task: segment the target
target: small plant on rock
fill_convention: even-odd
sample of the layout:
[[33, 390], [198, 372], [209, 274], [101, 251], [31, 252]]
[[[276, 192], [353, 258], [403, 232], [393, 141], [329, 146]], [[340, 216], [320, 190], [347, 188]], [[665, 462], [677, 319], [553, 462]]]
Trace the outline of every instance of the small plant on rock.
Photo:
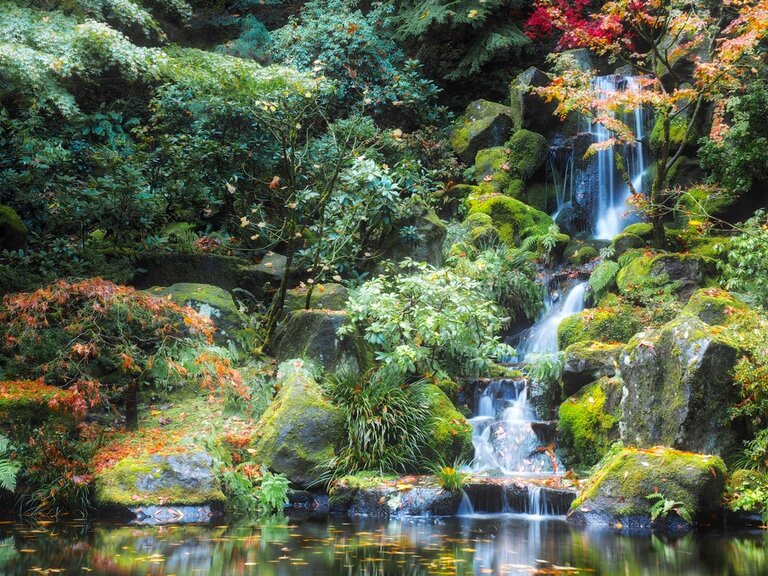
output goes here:
[[665, 498], [663, 494], [656, 492], [645, 496], [646, 499], [653, 502], [650, 509], [651, 520], [655, 522], [660, 519], [665, 519], [670, 512], [674, 512], [681, 518], [688, 523], [692, 523], [692, 517], [690, 511], [686, 508], [684, 503], [670, 499]]

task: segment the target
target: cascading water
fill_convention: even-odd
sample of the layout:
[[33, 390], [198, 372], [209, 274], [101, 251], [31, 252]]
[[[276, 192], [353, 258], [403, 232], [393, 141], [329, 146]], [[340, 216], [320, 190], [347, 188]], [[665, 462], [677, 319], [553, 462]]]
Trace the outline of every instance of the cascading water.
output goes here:
[[[559, 470], [559, 464], [552, 453], [546, 449], [536, 432], [542, 426], [537, 421], [535, 412], [528, 402], [528, 385], [525, 378], [515, 379], [499, 379], [490, 381], [479, 395], [475, 416], [470, 421], [473, 427], [473, 441], [475, 456], [470, 468], [473, 474], [520, 475], [554, 474]], [[582, 282], [573, 286], [564, 299], [550, 303], [542, 318], [529, 330], [519, 350], [523, 356], [530, 354], [551, 354], [557, 352], [557, 328], [561, 320], [584, 309], [586, 283]]]
[[[609, 240], [622, 231], [629, 222], [625, 214], [627, 210], [626, 202], [630, 196], [630, 189], [616, 168], [616, 160], [614, 147], [597, 152], [595, 208], [595, 220], [593, 226], [594, 238]], [[636, 143], [625, 146], [622, 155], [627, 173], [633, 186], [639, 193], [642, 189], [643, 177], [646, 169], [643, 142], [645, 135], [646, 116], [643, 108], [636, 108], [631, 117], [623, 119], [633, 131], [636, 138]], [[617, 91], [628, 90], [636, 91], [642, 89], [635, 78], [616, 75], [593, 78], [593, 87], [600, 95], [601, 100], [610, 99]], [[599, 122], [589, 125], [589, 131], [595, 143], [603, 142], [612, 137], [612, 133]]]

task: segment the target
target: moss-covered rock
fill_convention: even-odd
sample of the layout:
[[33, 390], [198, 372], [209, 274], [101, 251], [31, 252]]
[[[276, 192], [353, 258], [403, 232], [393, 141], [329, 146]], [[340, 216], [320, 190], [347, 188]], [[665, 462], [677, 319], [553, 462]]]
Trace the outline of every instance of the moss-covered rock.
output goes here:
[[627, 389], [624, 405], [622, 438], [626, 444], [644, 447], [661, 444], [685, 450], [721, 454], [737, 449], [742, 438], [739, 424], [728, 415], [731, 407], [739, 401], [739, 387], [734, 383], [733, 370], [739, 356], [739, 349], [719, 328], [710, 326], [695, 316], [684, 315], [658, 329], [639, 333], [628, 343], [620, 365], [620, 373]]
[[707, 220], [713, 217], [721, 216], [727, 212], [727, 210], [733, 206], [739, 198], [738, 194], [728, 190], [698, 186], [689, 186], [681, 193], [677, 203], [678, 212], [686, 215], [685, 220]]
[[[686, 130], [688, 123], [688, 117], [681, 115], [674, 118], [670, 124], [670, 149], [674, 151], [685, 141], [686, 148], [690, 151], [694, 149], [698, 140], [701, 136], [698, 130], [691, 130], [686, 140]], [[660, 154], [664, 140], [664, 134], [662, 118], [660, 117], [656, 120], [649, 137], [649, 143], [651, 150], [656, 154]]]
[[[724, 489], [726, 468], [722, 460], [716, 456], [683, 452], [669, 448], [655, 447], [647, 450], [625, 449], [607, 458], [589, 480], [587, 486], [574, 502], [568, 515], [568, 520], [579, 524], [619, 526], [631, 530], [651, 529], [650, 509], [652, 504], [645, 496], [656, 493], [662, 494], [664, 498], [680, 502], [694, 519], [705, 518], [719, 509]], [[668, 522], [676, 521], [677, 527], [685, 527], [685, 523], [671, 513]]]
[[315, 481], [320, 473], [319, 468], [333, 458], [336, 448], [341, 442], [344, 428], [342, 411], [326, 399], [320, 386], [301, 367], [293, 367], [288, 363], [280, 368], [286, 370], [278, 382], [279, 392], [256, 425], [257, 432], [253, 445], [253, 460], [269, 467], [272, 471], [285, 474], [296, 486], [307, 487]]
[[617, 259], [630, 250], [644, 247], [646, 243], [642, 238], [634, 234], [625, 231], [625, 232], [619, 234], [612, 240], [611, 245], [613, 252], [613, 258]]
[[639, 237], [645, 241], [648, 241], [652, 239], [653, 231], [653, 224], [646, 222], [640, 222], [628, 225], [623, 231], [625, 233], [634, 235]]
[[196, 310], [203, 316], [210, 318], [215, 324], [217, 341], [226, 342], [232, 339], [247, 326], [248, 322], [246, 315], [241, 312], [229, 292], [217, 286], [193, 283], [180, 283], [165, 287], [152, 287], [146, 291], [159, 298], [169, 298], [174, 302], [183, 306], [188, 306]]
[[646, 282], [648, 277], [665, 278], [677, 285], [676, 293], [682, 302], [687, 301], [691, 294], [698, 289], [711, 284], [716, 273], [716, 264], [713, 260], [694, 254], [663, 253], [653, 256], [643, 256], [635, 259], [621, 270], [617, 276], [617, 284], [620, 292], [626, 293]]
[[520, 241], [528, 236], [544, 233], [552, 223], [551, 218], [546, 214], [510, 197], [497, 195], [491, 196], [471, 197], [468, 201], [470, 214], [477, 213], [487, 214], [491, 217], [493, 225], [498, 231], [501, 239], [510, 246], [518, 245]]
[[414, 227], [417, 233], [414, 238], [405, 238], [401, 235], [399, 230], [395, 230], [381, 242], [382, 259], [388, 259], [398, 263], [407, 257], [419, 262], [424, 262], [439, 267], [443, 262], [443, 246], [447, 233], [447, 227], [440, 219], [432, 208], [420, 201], [413, 201], [409, 207], [409, 214], [403, 218], [402, 225]]
[[503, 193], [509, 185], [512, 179], [510, 172], [509, 156], [508, 154], [509, 150], [502, 146], [498, 146], [479, 150], [475, 158], [475, 168], [477, 181], [485, 184], [491, 188], [495, 192]]
[[348, 314], [343, 311], [321, 310], [294, 310], [278, 327], [275, 334], [273, 347], [274, 356], [280, 361], [296, 358], [300, 358], [311, 361], [332, 372], [343, 370], [360, 372], [371, 362], [371, 354], [361, 335], [357, 333], [341, 336], [337, 336], [337, 330], [349, 322]]
[[196, 283], [212, 285], [229, 291], [238, 288], [246, 290], [258, 298], [269, 296], [277, 287], [285, 272], [286, 257], [272, 252], [265, 254], [259, 262], [255, 263], [247, 259], [216, 254], [186, 253], [162, 253], [148, 252], [139, 255], [136, 262], [136, 268], [142, 271], [137, 274], [130, 283], [137, 288], [142, 289], [158, 286], [170, 286], [181, 283]]
[[165, 455], [146, 453], [126, 457], [97, 472], [94, 479], [96, 503], [105, 508], [129, 508], [152, 505], [201, 505], [215, 503], [223, 503], [225, 499], [215, 472], [213, 458], [200, 449], [191, 451]]
[[544, 163], [547, 157], [548, 149], [546, 138], [540, 134], [525, 129], [521, 129], [514, 133], [505, 146], [509, 150], [508, 158], [509, 170], [512, 175], [525, 181], [529, 180]]
[[577, 251], [570, 255], [569, 260], [574, 264], [578, 265], [587, 263], [593, 260], [599, 256], [597, 249], [592, 246], [588, 245], [582, 245]]
[[593, 466], [605, 455], [611, 446], [619, 437], [619, 430], [618, 426], [621, 415], [620, 405], [622, 393], [622, 384], [619, 379], [606, 377], [585, 387], [565, 400], [560, 406], [557, 430], [558, 445], [563, 449], [563, 459], [566, 466], [579, 468]]
[[706, 288], [694, 292], [683, 310], [682, 314], [693, 316], [712, 326], [729, 326], [733, 322], [748, 314], [754, 314], [748, 305], [729, 292], [716, 288]]
[[[339, 311], [344, 310], [349, 296], [347, 288], [342, 285], [333, 283], [317, 284], [312, 291], [309, 308], [316, 309]], [[290, 312], [296, 310], [300, 310], [305, 308], [308, 287], [304, 286], [288, 290], [286, 293], [284, 305], [284, 312]]]
[[19, 216], [11, 207], [4, 205], [0, 205], [0, 250], [16, 250], [22, 248], [26, 245], [27, 237], [29, 233], [28, 229]]
[[558, 345], [561, 350], [579, 342], [590, 341], [609, 342], [628, 342], [631, 337], [642, 329], [643, 325], [634, 308], [624, 305], [619, 306], [588, 309], [564, 319], [558, 327]]
[[511, 108], [505, 105], [485, 100], [478, 100], [469, 104], [464, 114], [457, 120], [450, 137], [450, 143], [454, 151], [465, 164], [472, 165], [479, 150], [501, 145], [508, 139], [513, 127], [513, 112]]
[[463, 415], [456, 408], [444, 391], [436, 385], [429, 385], [427, 392], [431, 417], [427, 425], [429, 429], [427, 451], [429, 452], [428, 457], [431, 461], [440, 461], [448, 463], [471, 459], [472, 451], [472, 427]]
[[564, 394], [569, 395], [576, 393], [580, 388], [605, 376], [614, 376], [618, 369], [618, 365], [624, 349], [624, 345], [619, 343], [608, 343], [592, 341], [585, 341], [573, 344], [567, 347], [564, 352], [562, 381]]

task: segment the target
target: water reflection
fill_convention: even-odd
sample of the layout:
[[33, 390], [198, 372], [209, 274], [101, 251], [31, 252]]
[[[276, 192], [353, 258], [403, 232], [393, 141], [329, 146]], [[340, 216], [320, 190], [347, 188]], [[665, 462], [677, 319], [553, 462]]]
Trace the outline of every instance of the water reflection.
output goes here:
[[654, 536], [636, 537], [620, 536], [611, 532], [582, 530], [557, 519], [531, 520], [521, 516], [501, 515], [481, 517], [441, 519], [422, 518], [388, 522], [372, 521], [349, 522], [272, 519], [252, 524], [214, 527], [206, 526], [134, 527], [101, 524], [53, 524], [21, 525], [8, 522], [0, 525], [0, 574], [11, 575], [22, 574], [179, 575], [211, 574], [280, 576], [285, 575], [421, 575], [520, 574], [695, 575], [714, 574], [745, 575], [768, 574], [768, 539], [761, 532], [692, 535], [671, 539]]

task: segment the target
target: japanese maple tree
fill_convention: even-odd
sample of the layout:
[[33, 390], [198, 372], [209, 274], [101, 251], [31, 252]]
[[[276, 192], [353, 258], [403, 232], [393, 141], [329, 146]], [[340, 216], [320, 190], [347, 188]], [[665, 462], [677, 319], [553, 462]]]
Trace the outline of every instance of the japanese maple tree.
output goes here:
[[742, 90], [749, 79], [760, 74], [764, 67], [764, 40], [768, 31], [768, 0], [725, 0], [721, 2], [705, 2], [701, 0], [614, 0], [605, 2], [592, 13], [589, 0], [537, 0], [536, 7], [527, 24], [527, 33], [533, 37], [557, 35], [559, 49], [582, 47], [613, 62], [630, 64], [638, 73], [639, 91], [619, 91], [606, 94], [593, 86], [592, 73], [570, 68], [558, 75], [549, 86], [534, 89], [543, 97], [558, 104], [556, 112], [563, 118], [572, 113], [582, 114], [612, 131], [612, 138], [592, 145], [587, 154], [611, 147], [638, 144], [636, 135], [617, 113], [647, 107], [653, 110], [661, 128], [660, 148], [655, 159], [656, 168], [649, 196], [645, 198], [635, 190], [622, 163], [620, 154], [616, 155], [618, 166], [632, 194], [631, 202], [646, 213], [653, 224], [654, 243], [659, 246], [665, 245], [664, 217], [671, 209], [669, 205], [671, 196], [664, 186], [670, 168], [679, 158], [709, 103], [715, 106], [716, 117], [713, 128], [721, 133], [725, 128], [716, 111], [723, 109], [719, 104], [728, 94]]

